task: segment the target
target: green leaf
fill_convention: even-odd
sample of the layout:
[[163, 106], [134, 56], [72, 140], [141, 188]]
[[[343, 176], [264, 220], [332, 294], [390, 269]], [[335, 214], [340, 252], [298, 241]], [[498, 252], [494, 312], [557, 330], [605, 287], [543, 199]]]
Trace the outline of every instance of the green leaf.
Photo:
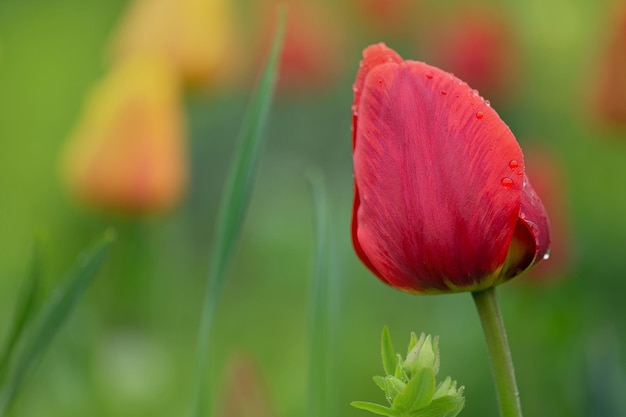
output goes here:
[[4, 380], [10, 362], [13, 356], [15, 347], [23, 332], [33, 315], [37, 301], [41, 276], [41, 244], [37, 239], [33, 251], [33, 257], [31, 261], [30, 270], [27, 279], [24, 281], [21, 293], [17, 300], [15, 312], [11, 327], [8, 333], [9, 335], [7, 339], [0, 355], [0, 383]]
[[407, 351], [407, 359], [412, 349], [416, 346], [418, 342], [418, 338], [415, 332], [411, 332], [410, 339]]
[[337, 349], [332, 349], [331, 344], [334, 337], [331, 315], [332, 302], [336, 299], [329, 275], [329, 256], [330, 248], [329, 233], [330, 227], [328, 201], [323, 177], [320, 171], [309, 172], [308, 178], [314, 210], [315, 248], [315, 257], [314, 270], [312, 275], [310, 297], [311, 295], [309, 320], [310, 338], [309, 348], [310, 350], [308, 400], [307, 413], [313, 417], [336, 414], [331, 410], [330, 399], [335, 390], [333, 386], [336, 378], [332, 378], [331, 373], [335, 359], [334, 354]]
[[401, 355], [399, 353], [397, 354], [396, 355], [396, 365], [394, 375], [397, 378], [403, 380], [407, 380], [407, 376], [404, 370], [404, 362]]
[[392, 406], [396, 411], [412, 413], [429, 405], [432, 401], [435, 390], [435, 376], [432, 369], [428, 368], [420, 368], [412, 379], [407, 384], [405, 390], [396, 396]]
[[385, 392], [387, 392], [387, 385], [384, 377], [380, 376], [374, 376], [373, 379], [376, 384], [379, 388]]
[[356, 408], [372, 412], [373, 413], [390, 417], [400, 417], [400, 413], [392, 409], [378, 404], [366, 402], [358, 401], [354, 401], [350, 404]]
[[83, 253], [79, 257], [62, 282], [52, 295], [45, 302], [39, 313], [28, 324], [17, 347], [18, 352], [9, 377], [0, 391], [0, 416], [4, 416], [10, 406], [24, 379], [34, 364], [42, 355], [92, 281], [108, 253], [111, 244], [116, 234], [112, 231], [107, 231], [101, 238]]
[[381, 351], [384, 370], [387, 375], [394, 375], [396, 367], [397, 359], [396, 353], [393, 346], [387, 326], [386, 325], [383, 329], [381, 340]]
[[399, 379], [392, 376], [388, 376], [385, 378], [387, 399], [391, 404], [397, 395], [402, 392], [406, 389], [406, 383]]
[[411, 417], [455, 417], [460, 412], [464, 405], [464, 400], [462, 397], [458, 399], [450, 396], [445, 396], [434, 400], [426, 407], [411, 413]]
[[191, 404], [193, 414], [200, 417], [206, 415], [204, 395], [209, 395], [207, 372], [210, 355], [210, 337], [216, 307], [226, 276], [226, 271], [241, 229], [259, 162], [264, 128], [268, 119], [278, 72], [278, 64], [283, 42], [285, 29], [285, 13], [282, 7], [279, 11], [279, 19], [268, 60], [256, 90], [250, 100], [246, 114], [243, 120], [231, 166], [218, 212], [212, 250], [210, 257], [211, 262], [198, 335], [196, 362]]
[[464, 407], [465, 403], [465, 399], [464, 397], [460, 397], [456, 399], [456, 407], [451, 411], [446, 414], [445, 414], [441, 417], [456, 417], [461, 412]]

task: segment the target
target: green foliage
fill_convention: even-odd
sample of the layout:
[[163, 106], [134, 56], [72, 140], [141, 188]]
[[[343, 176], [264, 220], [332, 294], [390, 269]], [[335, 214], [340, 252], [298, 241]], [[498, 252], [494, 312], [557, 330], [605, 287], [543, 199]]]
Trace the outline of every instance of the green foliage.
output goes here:
[[250, 100], [247, 112], [242, 123], [237, 145], [218, 212], [211, 256], [211, 261], [201, 321], [198, 336], [198, 343], [192, 403], [192, 413], [196, 416], [207, 415], [203, 395], [208, 391], [206, 378], [207, 362], [209, 358], [210, 336], [216, 305], [226, 278], [226, 271], [240, 233], [260, 158], [263, 134], [273, 99], [274, 89], [278, 73], [278, 61], [282, 48], [285, 26], [285, 14], [281, 9], [279, 21], [268, 60], [257, 88]]
[[384, 392], [390, 407], [367, 402], [356, 401], [351, 403], [354, 407], [390, 417], [454, 417], [458, 415], [464, 406], [463, 387], [457, 388], [455, 381], [448, 377], [437, 385], [436, 376], [439, 370], [439, 358], [438, 339], [422, 333], [419, 338], [412, 332], [410, 339], [406, 359], [394, 352], [388, 329], [384, 327], [382, 335], [382, 360], [386, 376], [375, 376], [374, 381]]
[[40, 273], [40, 259], [37, 251], [32, 264], [30, 278], [23, 296], [18, 302], [17, 312], [13, 324], [13, 330], [3, 351], [9, 353], [6, 359], [6, 375], [0, 388], [0, 416], [4, 416], [14, 400], [25, 378], [34, 365], [41, 357], [59, 330], [94, 278], [107, 255], [111, 244], [115, 237], [114, 231], [107, 231], [102, 237], [83, 253], [79, 257], [62, 282], [52, 295], [44, 303], [40, 311], [35, 313], [34, 309]]
[[335, 414], [331, 402], [332, 397], [336, 389], [335, 381], [330, 370], [334, 369], [336, 350], [331, 346], [335, 336], [333, 321], [337, 318], [333, 316], [337, 299], [330, 275], [329, 255], [331, 251], [331, 243], [329, 239], [330, 225], [330, 213], [327, 194], [323, 176], [318, 170], [310, 173], [308, 177], [314, 210], [315, 254], [313, 275], [311, 284], [309, 328], [310, 332], [309, 355], [309, 375], [307, 413], [312, 417]]
[[29, 273], [27, 279], [24, 281], [21, 293], [17, 300], [14, 317], [5, 343], [0, 356], [0, 383], [4, 382], [8, 369], [8, 367], [15, 351], [15, 347], [28, 323], [33, 316], [37, 302], [41, 278], [41, 252], [39, 240], [35, 245]]

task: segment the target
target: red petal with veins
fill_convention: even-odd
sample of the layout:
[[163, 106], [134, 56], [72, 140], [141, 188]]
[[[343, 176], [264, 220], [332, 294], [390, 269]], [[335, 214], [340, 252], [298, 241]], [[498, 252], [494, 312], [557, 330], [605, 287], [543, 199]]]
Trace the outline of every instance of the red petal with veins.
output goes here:
[[[401, 60], [396, 53], [380, 44], [366, 49], [355, 87], [354, 127], [354, 152], [355, 199], [352, 228], [354, 246], [359, 257], [379, 278], [393, 286], [407, 291], [428, 293], [473, 290], [489, 287], [511, 277], [502, 269], [521, 214], [527, 208], [526, 219], [546, 217], [543, 208], [533, 197], [532, 187], [524, 185], [524, 169], [522, 152], [508, 127], [474, 90], [450, 74], [420, 62]], [[517, 268], [525, 269], [536, 257], [543, 242], [530, 227], [519, 227], [518, 232], [530, 231], [534, 239], [520, 238], [522, 255], [514, 258]]]

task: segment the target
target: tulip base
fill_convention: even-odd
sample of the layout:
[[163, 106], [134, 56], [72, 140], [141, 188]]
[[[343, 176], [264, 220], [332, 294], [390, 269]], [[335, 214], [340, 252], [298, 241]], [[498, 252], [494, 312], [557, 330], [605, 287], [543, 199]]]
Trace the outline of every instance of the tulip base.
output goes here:
[[485, 290], [474, 292], [472, 294], [480, 318], [488, 348], [495, 385], [499, 402], [501, 417], [522, 417], [519, 395], [512, 361], [504, 324], [496, 295], [495, 286]]

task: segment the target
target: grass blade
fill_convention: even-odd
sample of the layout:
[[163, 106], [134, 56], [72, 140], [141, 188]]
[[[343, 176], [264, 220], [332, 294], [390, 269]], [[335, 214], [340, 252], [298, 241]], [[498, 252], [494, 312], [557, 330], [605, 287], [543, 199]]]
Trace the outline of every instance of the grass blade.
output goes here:
[[10, 376], [0, 390], [0, 417], [5, 415], [28, 372], [48, 347], [57, 332], [92, 281], [104, 260], [111, 244], [114, 239], [114, 232], [108, 230], [102, 238], [81, 254], [58, 288], [44, 304], [41, 310], [28, 325], [18, 345], [16, 360], [12, 367]]
[[36, 239], [33, 251], [33, 255], [28, 276], [24, 283], [16, 304], [15, 314], [4, 346], [0, 358], [0, 385], [5, 380], [8, 367], [13, 356], [15, 347], [23, 332], [26, 326], [32, 317], [37, 303], [41, 278], [41, 243]]
[[329, 229], [329, 213], [326, 193], [323, 178], [319, 172], [308, 176], [314, 210], [315, 246], [315, 257], [310, 296], [309, 328], [310, 336], [309, 346], [310, 352], [308, 398], [307, 412], [312, 417], [335, 414], [330, 411], [330, 396], [332, 392], [331, 383], [332, 351], [330, 344], [332, 337], [330, 310], [332, 299], [330, 292], [331, 288], [329, 280], [329, 254], [330, 250]]
[[203, 394], [209, 396], [207, 376], [210, 342], [210, 336], [216, 305], [224, 283], [226, 270], [241, 228], [258, 165], [264, 128], [267, 122], [278, 72], [278, 64], [285, 31], [285, 12], [281, 9], [279, 15], [279, 20], [268, 60], [256, 90], [251, 99], [241, 127], [234, 156], [217, 217], [206, 292], [198, 336], [198, 342], [192, 402], [192, 414], [199, 417], [206, 415], [206, 406]]

